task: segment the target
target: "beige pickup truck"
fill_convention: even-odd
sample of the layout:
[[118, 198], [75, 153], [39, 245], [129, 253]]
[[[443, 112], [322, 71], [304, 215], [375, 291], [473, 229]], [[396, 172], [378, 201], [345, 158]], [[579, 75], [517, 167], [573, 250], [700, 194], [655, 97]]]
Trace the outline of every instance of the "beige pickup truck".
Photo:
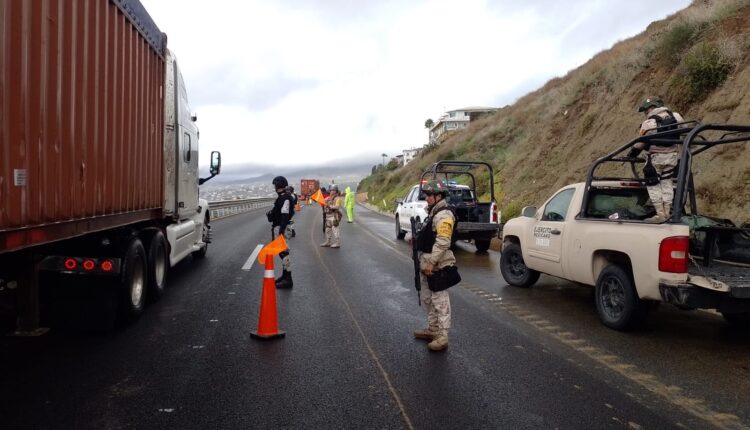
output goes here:
[[[686, 129], [660, 132], [651, 136], [640, 137], [595, 162], [589, 170], [587, 181], [563, 187], [551, 196], [540, 208], [525, 207], [521, 216], [510, 220], [504, 226], [500, 271], [509, 285], [526, 288], [534, 284], [542, 273], [595, 287], [596, 309], [601, 320], [608, 327], [623, 330], [639, 326], [654, 303], [670, 303], [684, 309], [704, 308], [719, 310], [729, 322], [745, 325], [750, 324], [750, 224], [736, 225], [729, 219], [699, 214], [692, 166], [695, 156], [715, 146], [750, 141], [750, 127], [740, 126], [690, 124]], [[676, 180], [675, 205], [669, 220], [657, 224], [648, 220], [655, 213], [642, 178], [638, 171], [645, 160], [621, 155], [639, 141], [651, 144], [678, 142], [682, 147], [680, 164], [672, 173]], [[630, 174], [615, 175], [618, 166], [625, 170], [630, 167]]]

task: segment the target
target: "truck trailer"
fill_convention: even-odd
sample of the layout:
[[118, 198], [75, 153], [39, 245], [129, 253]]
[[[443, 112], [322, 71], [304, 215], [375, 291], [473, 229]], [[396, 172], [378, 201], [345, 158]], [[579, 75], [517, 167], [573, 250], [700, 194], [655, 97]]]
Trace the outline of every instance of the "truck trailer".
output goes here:
[[[82, 2], [27, 2], [2, 0], [0, 6], [0, 171], [0, 309], [14, 322], [17, 334], [37, 334], [44, 331], [40, 326], [40, 280], [52, 273], [57, 280], [94, 282], [115, 321], [132, 322], [142, 313], [147, 296], [157, 300], [164, 292], [168, 269], [187, 257], [204, 257], [210, 240], [208, 202], [199, 198], [198, 185], [210, 178], [198, 178], [198, 129], [188, 104], [187, 93], [175, 56], [167, 49], [167, 39], [138, 0], [101, 0]], [[219, 152], [211, 152], [211, 178], [220, 172], [221, 158]]]
[[320, 184], [319, 180], [315, 179], [301, 179], [301, 184], [300, 189], [298, 194], [301, 201], [306, 201], [320, 188]]

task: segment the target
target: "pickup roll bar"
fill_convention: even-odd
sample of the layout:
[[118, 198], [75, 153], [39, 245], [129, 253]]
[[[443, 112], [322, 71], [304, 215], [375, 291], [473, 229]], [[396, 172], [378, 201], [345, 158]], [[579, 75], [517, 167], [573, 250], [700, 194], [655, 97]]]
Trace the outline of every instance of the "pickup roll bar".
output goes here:
[[[642, 142], [648, 145], [664, 145], [677, 144], [681, 145], [679, 162], [676, 171], [677, 183], [672, 216], [666, 222], [680, 222], [684, 211], [684, 206], [688, 198], [693, 213], [697, 212], [695, 192], [693, 184], [692, 163], [693, 157], [715, 146], [743, 142], [750, 142], [750, 126], [725, 124], [701, 124], [696, 121], [692, 120], [677, 124], [679, 128], [671, 130], [661, 131], [657, 128], [657, 133], [637, 137], [626, 144], [598, 159], [592, 164], [587, 173], [582, 205], [581, 217], [588, 218], [587, 209], [589, 205], [590, 193], [593, 181], [616, 181], [644, 183], [645, 179], [641, 178], [636, 168], [636, 162], [645, 162], [645, 158], [637, 157], [627, 157], [624, 153], [638, 143]], [[597, 169], [608, 163], [622, 163], [628, 161], [631, 165], [632, 177], [595, 176]], [[708, 140], [704, 134], [709, 131], [726, 131], [718, 139]], [[675, 175], [673, 170], [665, 173]]]
[[471, 177], [473, 186], [472, 189], [476, 191], [476, 180], [474, 176], [470, 171], [473, 167], [480, 165], [485, 167], [489, 170], [490, 193], [492, 202], [496, 202], [494, 191], [494, 172], [492, 167], [489, 163], [480, 161], [466, 161], [442, 160], [435, 163], [427, 170], [423, 172], [420, 181], [420, 194], [422, 189], [422, 183], [426, 176], [431, 174], [432, 179], [437, 179], [437, 174], [444, 174], [447, 182], [449, 174], [462, 175], [467, 175]]

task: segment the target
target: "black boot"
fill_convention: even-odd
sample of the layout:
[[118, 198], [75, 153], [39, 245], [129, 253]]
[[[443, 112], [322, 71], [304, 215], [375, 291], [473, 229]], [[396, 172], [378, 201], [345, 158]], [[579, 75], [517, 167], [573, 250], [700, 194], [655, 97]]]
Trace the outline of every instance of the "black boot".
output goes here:
[[291, 272], [289, 271], [284, 270], [281, 277], [276, 282], [276, 288], [292, 288], [293, 286], [293, 282], [291, 274]]

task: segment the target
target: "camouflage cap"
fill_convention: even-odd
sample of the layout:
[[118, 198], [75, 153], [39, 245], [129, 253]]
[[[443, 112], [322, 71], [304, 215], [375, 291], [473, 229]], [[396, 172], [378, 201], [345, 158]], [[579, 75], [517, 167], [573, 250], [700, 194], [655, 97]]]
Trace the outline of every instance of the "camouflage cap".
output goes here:
[[422, 184], [422, 191], [426, 194], [441, 194], [445, 195], [448, 191], [447, 185], [442, 181], [434, 180], [430, 180]]
[[653, 98], [648, 98], [643, 101], [643, 102], [639, 107], [638, 112], [644, 112], [650, 108], [650, 107], [654, 107], [656, 108], [665, 106], [663, 100], [659, 97], [651, 97]]

